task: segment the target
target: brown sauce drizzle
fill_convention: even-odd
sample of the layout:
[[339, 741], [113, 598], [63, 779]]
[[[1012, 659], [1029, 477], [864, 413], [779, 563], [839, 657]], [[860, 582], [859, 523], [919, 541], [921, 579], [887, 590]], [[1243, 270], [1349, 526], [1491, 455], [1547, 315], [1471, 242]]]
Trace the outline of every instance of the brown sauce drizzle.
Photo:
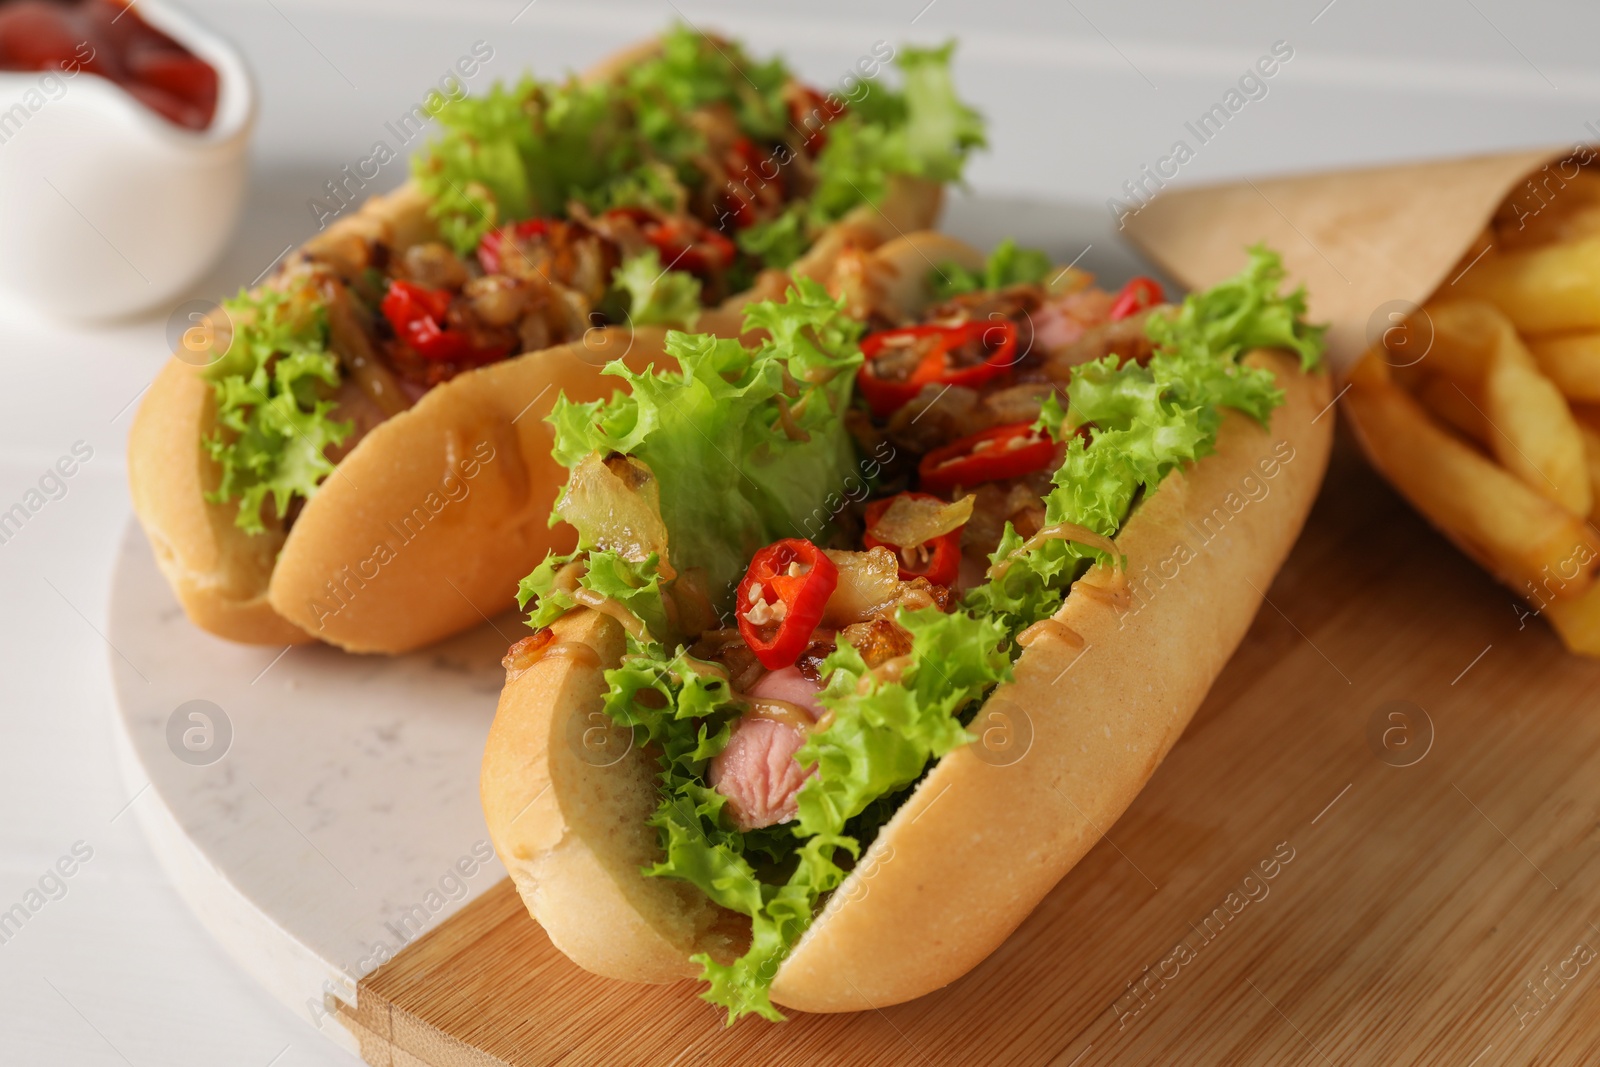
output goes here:
[[1017, 636], [1016, 641], [1019, 646], [1027, 648], [1048, 637], [1052, 637], [1075, 649], [1083, 648], [1086, 642], [1082, 636], [1065, 624], [1054, 618], [1046, 618], [1026, 628]]
[[784, 432], [788, 439], [806, 442], [812, 438], [809, 432], [800, 427], [795, 421], [787, 400], [781, 395], [776, 398], [779, 413], [778, 424]]
[[1073, 584], [1072, 590], [1109, 607], [1120, 611], [1126, 609], [1132, 602], [1132, 591], [1119, 560], [1116, 566], [1108, 568], [1102, 563], [1097, 563], [1081, 578]]
[[1015, 560], [1021, 555], [1038, 547], [1048, 540], [1059, 539], [1085, 544], [1109, 555], [1118, 574], [1121, 575], [1122, 557], [1114, 542], [1109, 538], [1081, 525], [1070, 523], [1061, 523], [1044, 527], [1025, 541], [1003, 560], [989, 568], [988, 577], [997, 580], [1003, 577]]
[[515, 677], [547, 657], [562, 657], [571, 659], [580, 666], [597, 667], [601, 665], [599, 654], [585, 643], [556, 640], [553, 629], [546, 627], [512, 645], [502, 660], [502, 666], [508, 671], [508, 680]]
[[579, 558], [571, 561], [562, 567], [556, 574], [553, 581], [553, 590], [559, 592], [570, 594], [579, 588], [578, 583], [586, 572], [587, 564], [585, 559]]
[[649, 636], [647, 627], [641, 619], [620, 602], [587, 589], [582, 588], [578, 583], [586, 572], [586, 559], [575, 559], [566, 564], [556, 573], [553, 583], [553, 591], [564, 593], [570, 596], [577, 604], [613, 618], [625, 628], [635, 638], [643, 639]]
[[647, 628], [641, 619], [620, 602], [587, 589], [577, 588], [570, 594], [577, 603], [592, 610], [609, 616], [618, 622], [635, 638], [642, 639], [648, 636]]
[[768, 698], [747, 698], [749, 706], [748, 716], [765, 719], [786, 725], [802, 733], [807, 733], [821, 728], [821, 722], [813, 719], [807, 710], [796, 704], [786, 701]]

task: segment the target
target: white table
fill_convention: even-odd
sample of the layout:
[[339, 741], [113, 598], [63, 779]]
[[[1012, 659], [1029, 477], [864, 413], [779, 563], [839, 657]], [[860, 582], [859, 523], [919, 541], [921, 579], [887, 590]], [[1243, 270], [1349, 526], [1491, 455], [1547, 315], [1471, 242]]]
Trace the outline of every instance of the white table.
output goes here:
[[[274, 4], [207, 3], [199, 14], [246, 49], [264, 97], [250, 212], [231, 252], [194, 295], [215, 295], [246, 283], [314, 225], [306, 203], [339, 168], [368, 154], [384, 123], [418, 101], [448, 64], [482, 38], [497, 49], [484, 77], [581, 65], [679, 14], [746, 36], [758, 50], [783, 48], [809, 78], [832, 82], [876, 41], [961, 39], [960, 84], [990, 114], [993, 148], [970, 172], [983, 204], [954, 203], [949, 224], [959, 232], [989, 231], [1000, 218], [1023, 239], [1068, 259], [1092, 244], [1083, 262], [1116, 281], [1132, 264], [1114, 245], [1104, 202], [1160, 158], [1274, 41], [1289, 41], [1295, 55], [1181, 172], [1179, 181], [1600, 138], [1600, 79], [1587, 55], [1600, 15], [1577, 5], [1429, 4], [1403, 13], [1375, 0], [1235, 5], [1209, 13], [1174, 3], [1131, 5], [907, 0], [873, 7], [828, 0], [804, 6], [697, 4], [371, 0], [274, 0]], [[93, 330], [37, 322], [15, 307], [0, 314], [0, 511], [12, 506], [75, 444], [91, 455], [16, 535], [0, 545], [0, 633], [5, 731], [0, 767], [0, 912], [23, 899], [58, 862], [73, 875], [44, 887], [57, 894], [0, 946], [0, 1063], [296, 1067], [354, 1062], [263, 991], [210, 939], [170, 886], [138, 829], [109, 741], [109, 651], [102, 639], [111, 566], [129, 514], [123, 470], [131, 406], [166, 355], [165, 312]], [[1031, 210], [1028, 197], [1080, 203], [1078, 210]]]

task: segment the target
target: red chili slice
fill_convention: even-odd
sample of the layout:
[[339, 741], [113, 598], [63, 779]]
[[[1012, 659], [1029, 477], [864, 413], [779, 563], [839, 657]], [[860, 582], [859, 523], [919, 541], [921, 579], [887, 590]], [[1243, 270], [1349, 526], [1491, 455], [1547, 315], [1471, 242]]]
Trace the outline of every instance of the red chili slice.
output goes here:
[[1164, 294], [1160, 284], [1153, 279], [1146, 276], [1139, 276], [1130, 280], [1116, 296], [1108, 314], [1110, 320], [1115, 321], [1128, 318], [1148, 308], [1163, 303]]
[[511, 226], [489, 231], [483, 236], [477, 249], [477, 256], [480, 264], [486, 274], [496, 274], [501, 272], [503, 261], [506, 240], [531, 240], [544, 235], [548, 231], [549, 219], [535, 218], [520, 221]]
[[509, 353], [509, 345], [478, 347], [467, 335], [443, 326], [453, 295], [447, 290], [430, 289], [407, 281], [397, 280], [392, 282], [381, 303], [381, 310], [398, 337], [426, 359], [459, 363], [486, 363], [500, 358]]
[[736, 592], [737, 628], [762, 665], [772, 671], [793, 665], [807, 646], [838, 583], [838, 567], [814, 544], [806, 539], [786, 538], [758, 550]]
[[[1017, 330], [1014, 323], [1004, 319], [995, 321], [976, 321], [954, 326], [923, 325], [876, 332], [863, 339], [861, 349], [867, 360], [858, 372], [857, 383], [874, 416], [883, 419], [914, 398], [928, 384], [974, 387], [1003, 374], [1015, 361]], [[874, 361], [904, 345], [927, 344], [926, 353], [911, 374], [900, 380], [879, 377], [875, 372]], [[964, 367], [951, 367], [949, 356], [963, 346], [975, 341], [991, 351], [982, 362]]]
[[[899, 557], [899, 579], [909, 581], [919, 577], [925, 578], [935, 585], [950, 586], [957, 580], [961, 561], [960, 528], [938, 536], [920, 546], [894, 546], [871, 535], [871, 529], [899, 496], [944, 502], [941, 498], [926, 493], [909, 492], [874, 501], [868, 505], [865, 514], [867, 532], [863, 537], [864, 548], [887, 547]], [[918, 567], [907, 566], [906, 553], [900, 550], [905, 547], [920, 548], [926, 552], [926, 560]]]
[[735, 229], [743, 229], [760, 221], [759, 207], [763, 205], [770, 208], [781, 205], [787, 196], [787, 180], [782, 161], [764, 153], [748, 138], [740, 137], [723, 158], [727, 176], [726, 189], [717, 199], [717, 230]]
[[992, 428], [963, 438], [926, 454], [919, 463], [920, 485], [928, 492], [942, 494], [961, 486], [972, 486], [985, 482], [1017, 477], [1046, 468], [1054, 457], [1055, 445], [1049, 438], [1036, 432], [1032, 423], [1018, 423]]

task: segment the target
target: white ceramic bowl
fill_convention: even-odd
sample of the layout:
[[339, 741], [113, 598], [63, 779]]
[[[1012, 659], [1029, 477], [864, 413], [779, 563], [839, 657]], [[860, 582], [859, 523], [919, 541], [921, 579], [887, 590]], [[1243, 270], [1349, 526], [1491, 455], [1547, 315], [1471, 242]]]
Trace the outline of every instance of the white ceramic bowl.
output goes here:
[[230, 236], [241, 207], [246, 184], [247, 145], [256, 117], [256, 92], [243, 61], [234, 48], [161, 0], [141, 0], [135, 11], [215, 68], [220, 82], [216, 112], [209, 129], [194, 132], [167, 121], [107, 79], [85, 73], [0, 72], [0, 285], [11, 297], [43, 314], [72, 319], [104, 319], [151, 309], [178, 294], [212, 264]]

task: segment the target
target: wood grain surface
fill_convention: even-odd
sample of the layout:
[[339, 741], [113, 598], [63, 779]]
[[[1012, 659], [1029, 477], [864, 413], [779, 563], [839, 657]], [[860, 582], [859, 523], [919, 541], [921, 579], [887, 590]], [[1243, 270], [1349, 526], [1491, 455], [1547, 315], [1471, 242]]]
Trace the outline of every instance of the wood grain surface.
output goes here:
[[1187, 732], [1135, 804], [999, 952], [960, 982], [916, 1002], [857, 1015], [799, 1016], [780, 1026], [749, 1019], [729, 1031], [690, 983], [650, 988], [597, 979], [569, 964], [525, 913], [508, 880], [361, 982], [356, 1006], [345, 1013], [369, 1063], [383, 1067], [617, 1064], [1101, 1064], [1594, 1064], [1600, 1053], [1600, 665], [1565, 656], [1550, 631], [1418, 520], [1343, 442], [1305, 534], [1241, 646]]

